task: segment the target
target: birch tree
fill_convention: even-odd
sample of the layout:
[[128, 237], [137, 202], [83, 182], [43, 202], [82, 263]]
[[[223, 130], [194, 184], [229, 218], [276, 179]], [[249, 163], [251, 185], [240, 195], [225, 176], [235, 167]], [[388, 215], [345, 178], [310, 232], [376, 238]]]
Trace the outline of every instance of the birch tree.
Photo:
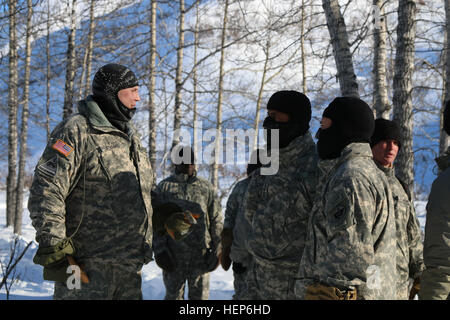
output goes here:
[[399, 124], [403, 140], [396, 161], [396, 172], [398, 176], [409, 188], [412, 197], [413, 196], [414, 184], [414, 156], [412, 147], [413, 139], [413, 117], [412, 94], [412, 77], [414, 68], [415, 32], [416, 23], [415, 19], [416, 11], [416, 4], [414, 0], [399, 0], [398, 9], [397, 42], [396, 46], [395, 71], [393, 85], [393, 101], [394, 113], [393, 120]]
[[183, 68], [183, 57], [184, 37], [185, 9], [185, 5], [184, 0], [179, 0], [179, 34], [177, 52], [177, 61], [175, 83], [175, 94], [174, 117], [174, 124], [173, 128], [174, 134], [172, 142], [172, 148], [180, 142], [179, 137], [175, 134], [181, 127], [182, 109], [181, 111], [182, 97], [182, 84], [183, 80], [182, 76]]
[[385, 17], [384, 0], [374, 0], [373, 5], [375, 10], [374, 13], [374, 60], [373, 64], [374, 88], [373, 96], [375, 117], [377, 118], [390, 119], [391, 108], [388, 97], [386, 71], [387, 47], [386, 43], [387, 31], [387, 27]]
[[150, 17], [150, 52], [149, 75], [149, 82], [148, 86], [149, 98], [148, 106], [149, 110], [149, 154], [150, 162], [155, 174], [156, 174], [156, 109], [155, 99], [156, 79], [156, 55], [157, 51], [156, 32], [156, 22], [157, 0], [151, 0]]
[[217, 191], [218, 187], [218, 178], [219, 158], [222, 152], [221, 147], [222, 141], [221, 137], [222, 121], [222, 107], [223, 93], [224, 89], [223, 86], [224, 70], [225, 48], [225, 44], [227, 29], [227, 16], [228, 10], [229, 0], [225, 0], [224, 14], [221, 39], [221, 51], [219, 69], [218, 94], [217, 112], [216, 123], [216, 134], [215, 141], [214, 158], [213, 173], [211, 182], [213, 186]]
[[15, 206], [15, 198], [17, 171], [17, 128], [18, 106], [18, 65], [16, 21], [17, 15], [16, 17], [17, 2], [14, 0], [9, 0], [9, 81], [8, 104], [9, 109], [8, 126], [8, 164], [7, 187], [7, 193], [6, 226], [11, 226], [14, 224]]
[[354, 70], [352, 57], [345, 22], [341, 12], [338, 0], [323, 0], [322, 5], [325, 12], [327, 22], [327, 26], [330, 34], [337, 71], [337, 77], [339, 81], [341, 93], [344, 96], [350, 96], [359, 97], [357, 79]]
[[66, 69], [66, 75], [65, 82], [63, 114], [63, 120], [73, 113], [74, 87], [74, 83], [76, 68], [75, 40], [76, 34], [76, 0], [69, 0], [67, 3], [67, 8], [70, 12], [69, 16], [70, 20], [70, 27], [67, 44]]
[[440, 155], [444, 153], [447, 149], [449, 140], [447, 133], [443, 129], [443, 111], [445, 107], [446, 102], [450, 100], [450, 0], [445, 0], [445, 14], [446, 20], [445, 31], [444, 54], [445, 67], [444, 74], [444, 82], [443, 105], [440, 114], [440, 130], [439, 153]]
[[23, 199], [25, 174], [25, 167], [27, 154], [28, 136], [29, 99], [29, 92], [31, 55], [32, 27], [33, 5], [32, 0], [27, 0], [27, 11], [26, 34], [25, 57], [25, 69], [24, 88], [21, 126], [20, 137], [20, 145], [19, 166], [17, 184], [14, 226], [14, 233], [20, 235], [22, 232]]

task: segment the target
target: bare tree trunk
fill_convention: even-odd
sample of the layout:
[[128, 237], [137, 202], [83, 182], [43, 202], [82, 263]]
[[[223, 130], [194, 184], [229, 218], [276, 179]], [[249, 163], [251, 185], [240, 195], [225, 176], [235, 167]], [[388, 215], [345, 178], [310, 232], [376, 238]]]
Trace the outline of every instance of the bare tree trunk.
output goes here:
[[175, 94], [174, 117], [174, 126], [173, 128], [174, 134], [172, 142], [172, 148], [180, 142], [179, 137], [175, 134], [181, 127], [181, 119], [182, 115], [181, 111], [182, 95], [182, 78], [183, 58], [184, 36], [185, 5], [183, 0], [179, 0], [180, 7], [179, 30], [179, 39], [177, 51], [177, 63], [175, 83], [175, 88], [176, 92]]
[[350, 96], [359, 97], [358, 86], [354, 69], [345, 22], [340, 10], [338, 0], [323, 0], [322, 3], [326, 16], [328, 29], [329, 31], [333, 48], [340, 87], [341, 93], [344, 96]]
[[445, 106], [446, 102], [450, 100], [450, 0], [445, 0], [446, 26], [444, 34], [445, 34], [444, 51], [443, 50], [445, 64], [444, 77], [444, 81], [443, 104], [441, 109], [440, 118], [440, 134], [439, 155], [443, 154], [447, 149], [449, 144], [449, 137], [443, 129], [443, 113]]
[[[155, 111], [156, 106], [155, 102], [156, 74], [155, 68], [156, 64], [156, 18], [157, 0], [151, 0], [150, 23], [150, 32], [151, 36], [150, 43], [150, 55], [149, 86], [148, 88], [149, 94], [149, 156], [151, 165], [155, 171], [156, 166], [156, 109]], [[154, 170], [154, 174], [156, 175], [156, 173]]]
[[194, 54], [193, 85], [193, 144], [194, 152], [198, 151], [198, 142], [197, 129], [198, 131], [197, 125], [197, 121], [198, 117], [197, 112], [197, 88], [198, 84], [197, 73], [198, 48], [198, 44], [199, 22], [199, 5], [200, 4], [196, 3], [196, 20], [194, 34]]
[[257, 144], [259, 123], [262, 98], [266, 81], [267, 70], [268, 68], [268, 64], [270, 57], [270, 46], [271, 48], [270, 40], [270, 36], [268, 36], [266, 40], [266, 47], [264, 51], [265, 55], [265, 59], [262, 77], [261, 80], [256, 106], [256, 113], [253, 127], [255, 131], [254, 133], [253, 144], [253, 148], [251, 149], [255, 150], [258, 148]]
[[374, 109], [376, 118], [390, 119], [391, 107], [388, 98], [386, 72], [386, 57], [387, 51], [386, 47], [387, 29], [384, 14], [384, 7], [382, 7], [382, 0], [374, 0], [373, 3], [374, 7], [377, 8], [379, 16], [379, 21], [374, 21], [374, 63], [373, 67], [374, 83], [374, 92], [373, 96], [374, 100]]
[[399, 152], [396, 163], [396, 172], [399, 177], [409, 188], [412, 197], [414, 194], [414, 156], [412, 147], [413, 139], [413, 123], [412, 100], [412, 77], [414, 68], [415, 32], [416, 25], [415, 21], [416, 9], [415, 1], [411, 0], [400, 0], [398, 10], [397, 43], [395, 63], [395, 72], [393, 84], [393, 97], [394, 115], [393, 120], [399, 124], [403, 139], [402, 147]]
[[6, 226], [11, 226], [14, 224], [15, 206], [15, 201], [16, 181], [17, 175], [16, 171], [17, 167], [17, 125], [18, 103], [18, 91], [17, 87], [18, 83], [17, 57], [16, 14], [16, 6], [17, 4], [15, 0], [10, 0], [9, 3], [9, 71], [9, 94], [8, 101], [9, 110], [8, 125], [8, 164], [7, 187], [7, 197]]
[[46, 56], [47, 60], [46, 77], [46, 123], [47, 141], [49, 140], [50, 136], [50, 90], [51, 68], [50, 45], [50, 2], [48, 2], [47, 5], [47, 23], [46, 46]]
[[301, 40], [300, 38], [301, 51], [301, 55], [302, 75], [302, 90], [305, 95], [307, 95], [307, 90], [306, 71], [306, 61], [304, 45], [305, 39], [305, 31], [304, 33], [305, 21], [306, 17], [305, 10], [305, 2], [306, 1], [302, 0], [301, 17], [301, 29], [300, 34]]
[[86, 96], [90, 94], [91, 90], [91, 83], [90, 78], [92, 71], [93, 44], [94, 41], [95, 25], [96, 27], [94, 11], [95, 13], [95, 0], [91, 0], [90, 7], [90, 21], [88, 37], [88, 46], [86, 50], [87, 54], [86, 63], [87, 63], [86, 68], [86, 74], [84, 86], [84, 91], [83, 96]]
[[29, 106], [29, 90], [30, 74], [31, 52], [32, 52], [31, 45], [31, 40], [32, 26], [31, 22], [33, 13], [33, 5], [32, 0], [27, 0], [27, 9], [26, 42], [25, 70], [24, 89], [24, 93], [22, 113], [22, 120], [20, 136], [20, 146], [19, 165], [17, 185], [16, 210], [14, 224], [14, 233], [21, 235], [22, 231], [23, 200], [25, 173], [25, 167], [27, 155], [27, 142], [28, 128]]
[[213, 167], [212, 184], [215, 189], [218, 190], [218, 166], [219, 158], [222, 152], [221, 147], [222, 141], [221, 137], [222, 121], [222, 111], [223, 89], [224, 68], [225, 48], [226, 31], [227, 25], [227, 20], [228, 8], [229, 0], [225, 0], [224, 14], [221, 41], [221, 53], [219, 69], [218, 97], [217, 112], [215, 146], [214, 153], [215, 157]]
[[75, 67], [76, 59], [75, 53], [76, 19], [76, 11], [75, 13], [76, 5], [76, 0], [72, 0], [72, 6], [70, 6], [70, 1], [68, 1], [68, 8], [71, 12], [70, 17], [70, 29], [68, 39], [67, 59], [66, 66], [65, 92], [64, 99], [63, 116], [63, 120], [73, 113], [74, 82], [75, 74]]

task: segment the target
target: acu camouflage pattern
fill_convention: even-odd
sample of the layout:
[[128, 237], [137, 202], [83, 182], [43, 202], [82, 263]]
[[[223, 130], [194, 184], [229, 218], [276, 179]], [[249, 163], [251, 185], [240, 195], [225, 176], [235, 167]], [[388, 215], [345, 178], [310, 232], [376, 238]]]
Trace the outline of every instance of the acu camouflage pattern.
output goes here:
[[[42, 247], [54, 245], [63, 239], [72, 236], [76, 251], [74, 257], [78, 263], [87, 263], [92, 259], [127, 265], [135, 272], [151, 260], [152, 220], [152, 211], [150, 193], [153, 182], [153, 175], [145, 149], [141, 146], [139, 137], [130, 125], [128, 135], [113, 127], [105, 117], [91, 96], [78, 104], [79, 113], [70, 117], [58, 125], [52, 133], [47, 146], [36, 167], [28, 204], [31, 219], [36, 231], [36, 239]], [[59, 138], [74, 149], [67, 157], [52, 148]], [[73, 235], [78, 226], [78, 231]]]
[[[217, 256], [220, 252], [220, 236], [223, 226], [223, 218], [219, 202], [212, 185], [207, 181], [194, 175], [190, 177], [186, 174], [181, 173], [173, 175], [159, 183], [154, 191], [157, 195], [160, 203], [172, 202], [177, 204], [184, 210], [188, 210], [195, 214], [201, 214], [190, 234], [180, 241], [175, 241], [168, 236], [161, 236], [154, 234], [153, 246], [156, 254], [168, 248], [176, 259], [177, 267], [174, 272], [163, 272], [164, 282], [166, 289], [166, 300], [183, 299], [186, 279], [189, 286], [189, 299], [195, 300], [200, 299], [204, 300], [209, 298], [209, 274], [205, 271], [207, 267], [205, 257], [208, 248], [212, 249]], [[206, 229], [209, 224], [209, 231]]]
[[248, 248], [254, 259], [252, 269], [248, 271], [248, 299], [266, 299], [270, 300], [295, 299], [294, 290], [294, 278], [298, 270], [298, 266], [305, 244], [307, 223], [315, 195], [316, 181], [317, 159], [315, 145], [309, 132], [304, 135], [296, 138], [286, 147], [279, 150], [279, 171], [273, 175], [260, 175], [260, 168], [255, 171], [249, 184], [244, 203], [245, 216], [251, 225], [251, 231], [248, 238]]
[[395, 167], [389, 168], [384, 167], [375, 161], [377, 165], [386, 175], [393, 195], [395, 210], [395, 219], [397, 235], [397, 274], [398, 278], [397, 289], [397, 300], [409, 300], [409, 279], [412, 278], [414, 279], [420, 277], [424, 268], [423, 253], [422, 234], [417, 216], [416, 216], [413, 203], [409, 200], [408, 196], [399, 180], [395, 176]]
[[436, 159], [440, 173], [433, 183], [426, 208], [427, 212], [425, 230], [424, 249], [423, 253], [426, 268], [423, 272], [421, 280], [421, 286], [419, 294], [419, 299], [424, 300], [450, 300], [450, 196], [450, 147], [442, 156]]
[[[248, 268], [251, 262], [252, 257], [247, 248], [247, 237], [251, 230], [251, 226], [245, 218], [243, 207], [243, 201], [252, 175], [240, 181], [236, 184], [228, 198], [225, 213], [224, 228], [228, 228], [233, 230], [233, 241], [232, 243], [230, 257], [233, 263], [234, 287], [235, 291], [233, 299], [240, 300], [243, 295], [246, 291], [246, 276]], [[240, 268], [236, 268], [237, 264], [240, 264]], [[242, 268], [247, 268], [247, 270], [243, 272]], [[236, 272], [236, 269], [241, 269], [240, 272]]]
[[297, 298], [304, 299], [306, 286], [319, 281], [322, 285], [336, 287], [341, 290], [357, 289], [358, 299], [395, 299], [397, 278], [396, 267], [396, 238], [394, 205], [392, 196], [386, 176], [378, 169], [372, 159], [372, 153], [368, 143], [352, 143], [343, 149], [340, 159], [319, 162], [319, 192], [309, 222], [307, 243], [301, 260], [296, 290]]

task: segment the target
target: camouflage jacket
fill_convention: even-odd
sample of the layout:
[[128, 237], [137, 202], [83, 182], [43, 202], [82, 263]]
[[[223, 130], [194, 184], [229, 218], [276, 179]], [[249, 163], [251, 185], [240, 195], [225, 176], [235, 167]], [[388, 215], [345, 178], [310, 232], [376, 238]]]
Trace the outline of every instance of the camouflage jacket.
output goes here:
[[248, 240], [248, 248], [257, 263], [297, 270], [299, 261], [301, 257], [305, 243], [307, 223], [315, 195], [317, 162], [315, 145], [309, 132], [295, 139], [286, 147], [279, 150], [279, 168], [277, 173], [273, 175], [260, 175], [261, 168], [255, 171], [250, 182], [244, 202], [245, 217], [252, 227]]
[[319, 282], [327, 286], [333, 286], [343, 290], [356, 288], [360, 299], [395, 299], [397, 277], [395, 260], [396, 243], [394, 203], [386, 176], [378, 169], [373, 161], [370, 146], [366, 143], [352, 143], [343, 149], [340, 159], [319, 162], [320, 182], [319, 193], [308, 224], [308, 238], [299, 268], [299, 279], [296, 284], [296, 294], [303, 299], [306, 286], [314, 282]]
[[243, 209], [243, 202], [251, 177], [251, 175], [236, 184], [228, 198], [225, 213], [224, 228], [229, 228], [233, 230], [233, 239], [230, 256], [231, 260], [247, 266], [250, 258], [251, 258], [246, 245], [248, 235], [251, 227], [246, 219], [245, 220]]
[[383, 167], [375, 161], [377, 165], [386, 175], [393, 195], [395, 210], [395, 218], [397, 234], [397, 256], [398, 290], [397, 299], [407, 300], [409, 296], [409, 278], [419, 278], [424, 268], [423, 253], [422, 234], [419, 222], [416, 216], [413, 203], [409, 200], [408, 196], [399, 180], [395, 175], [395, 171], [394, 167], [390, 168]]
[[219, 254], [220, 250], [220, 236], [223, 225], [223, 218], [218, 198], [213, 187], [208, 181], [198, 177], [195, 175], [190, 177], [186, 174], [173, 174], [173, 175], [161, 181], [157, 186], [155, 192], [158, 196], [158, 202], [162, 203], [171, 202], [178, 204], [184, 210], [188, 210], [195, 214], [201, 215], [191, 233], [182, 240], [176, 242], [168, 236], [158, 236], [154, 233], [154, 249], [156, 254], [167, 248], [169, 248], [179, 263], [182, 260], [193, 267], [202, 268], [202, 263], [201, 257], [205, 255], [208, 248]]
[[37, 231], [36, 239], [41, 246], [55, 245], [61, 239], [72, 236], [76, 250], [75, 259], [98, 259], [115, 261], [136, 265], [140, 265], [151, 260], [152, 218], [152, 209], [150, 195], [153, 179], [152, 171], [145, 149], [141, 146], [140, 139], [130, 126], [128, 135], [112, 126], [90, 95], [86, 100], [80, 101], [78, 105], [79, 114], [74, 115], [61, 122], [53, 131], [46, 147], [35, 169], [34, 179], [30, 191], [28, 206], [33, 225]]
[[433, 183], [426, 208], [427, 212], [425, 229], [424, 250], [423, 252], [426, 269], [423, 273], [421, 280], [421, 288], [419, 294], [419, 299], [434, 300], [441, 300], [450, 299], [450, 199], [449, 195], [450, 185], [450, 147], [444, 155], [436, 159], [438, 165], [441, 172]]

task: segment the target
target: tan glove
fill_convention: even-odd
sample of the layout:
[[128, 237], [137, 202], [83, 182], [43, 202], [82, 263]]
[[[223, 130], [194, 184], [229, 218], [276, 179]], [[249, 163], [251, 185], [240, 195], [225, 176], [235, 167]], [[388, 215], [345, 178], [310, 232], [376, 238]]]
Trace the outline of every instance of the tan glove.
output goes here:
[[308, 286], [306, 290], [305, 299], [308, 300], [357, 300], [357, 294], [355, 289], [344, 292], [335, 287], [331, 287], [325, 286], [319, 283], [315, 283]]
[[409, 300], [414, 300], [415, 296], [419, 293], [420, 289], [420, 277], [416, 278], [415, 278], [411, 289], [410, 291]]

